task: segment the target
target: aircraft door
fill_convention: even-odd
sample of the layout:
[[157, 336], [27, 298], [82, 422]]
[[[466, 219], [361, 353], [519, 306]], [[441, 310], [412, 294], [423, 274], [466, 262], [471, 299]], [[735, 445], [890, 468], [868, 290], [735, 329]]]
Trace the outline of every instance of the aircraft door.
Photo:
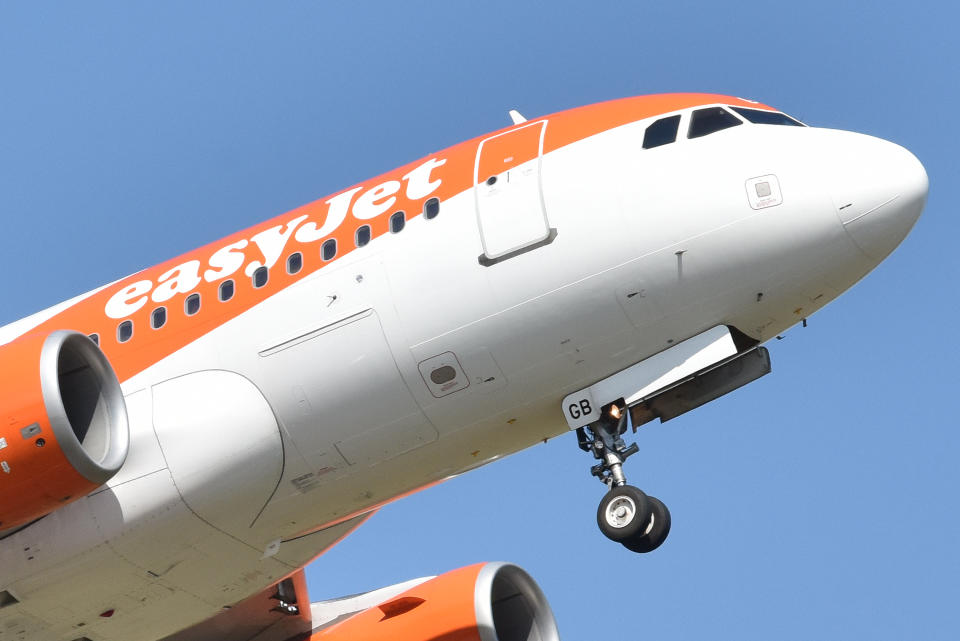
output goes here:
[[481, 264], [492, 264], [549, 242], [555, 234], [550, 228], [541, 193], [541, 160], [546, 121], [539, 121], [485, 139], [479, 145], [475, 165], [474, 180], [477, 217], [484, 253], [480, 258]]

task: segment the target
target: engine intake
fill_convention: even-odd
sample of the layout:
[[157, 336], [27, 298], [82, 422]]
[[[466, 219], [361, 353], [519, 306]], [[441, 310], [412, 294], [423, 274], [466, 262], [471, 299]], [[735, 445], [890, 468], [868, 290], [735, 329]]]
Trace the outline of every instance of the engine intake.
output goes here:
[[504, 563], [488, 563], [464, 567], [423, 582], [376, 606], [367, 608], [331, 626], [314, 632], [310, 641], [372, 641], [383, 639], [398, 641], [559, 641], [555, 619], [545, 596], [531, 576], [518, 566]]
[[129, 429], [125, 403], [117, 377], [103, 352], [86, 336], [77, 332], [61, 330], [45, 335], [30, 334], [0, 347], [0, 532], [12, 529], [48, 514], [59, 507], [82, 497], [114, 476], [125, 461], [129, 446]]

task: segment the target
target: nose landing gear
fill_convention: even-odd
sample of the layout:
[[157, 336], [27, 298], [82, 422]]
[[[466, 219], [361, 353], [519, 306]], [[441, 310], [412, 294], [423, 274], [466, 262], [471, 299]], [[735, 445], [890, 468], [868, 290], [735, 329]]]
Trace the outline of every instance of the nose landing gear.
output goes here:
[[600, 462], [591, 468], [591, 474], [603, 482], [609, 489], [601, 501], [597, 513], [598, 526], [606, 537], [623, 545], [629, 550], [640, 553], [650, 552], [660, 546], [666, 538], [670, 529], [670, 515], [665, 505], [654, 497], [649, 497], [636, 487], [627, 484], [622, 465], [628, 457], [638, 452], [636, 442], [627, 447], [622, 438], [627, 428], [627, 413], [621, 405], [615, 402], [603, 407], [600, 418], [589, 426], [576, 429], [580, 449], [591, 453]]

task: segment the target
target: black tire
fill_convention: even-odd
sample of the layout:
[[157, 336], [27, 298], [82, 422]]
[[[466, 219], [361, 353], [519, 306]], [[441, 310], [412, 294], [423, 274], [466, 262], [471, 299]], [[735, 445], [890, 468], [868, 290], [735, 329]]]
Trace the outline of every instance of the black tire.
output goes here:
[[625, 548], [636, 553], [648, 553], [658, 548], [666, 539], [671, 529], [671, 518], [670, 513], [666, 506], [656, 497], [648, 496], [648, 502], [650, 506], [652, 523], [648, 523], [649, 530], [645, 529], [640, 531], [632, 538], [622, 541]]
[[647, 496], [636, 487], [625, 485], [610, 490], [603, 498], [598, 508], [597, 515], [597, 523], [602, 533], [611, 540], [618, 542], [622, 542], [633, 537], [646, 528], [649, 522], [651, 512]]

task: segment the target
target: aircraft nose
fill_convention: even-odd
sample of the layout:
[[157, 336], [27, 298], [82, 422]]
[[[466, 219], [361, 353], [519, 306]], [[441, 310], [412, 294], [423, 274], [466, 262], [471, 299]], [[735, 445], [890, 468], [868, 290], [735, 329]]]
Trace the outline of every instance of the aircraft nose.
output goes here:
[[846, 138], [843, 143], [844, 149], [841, 167], [834, 166], [832, 195], [843, 226], [857, 246], [870, 258], [879, 262], [889, 254], [906, 237], [923, 210], [928, 192], [928, 177], [923, 165], [910, 151], [896, 144], [873, 137], [854, 134], [852, 138]]

